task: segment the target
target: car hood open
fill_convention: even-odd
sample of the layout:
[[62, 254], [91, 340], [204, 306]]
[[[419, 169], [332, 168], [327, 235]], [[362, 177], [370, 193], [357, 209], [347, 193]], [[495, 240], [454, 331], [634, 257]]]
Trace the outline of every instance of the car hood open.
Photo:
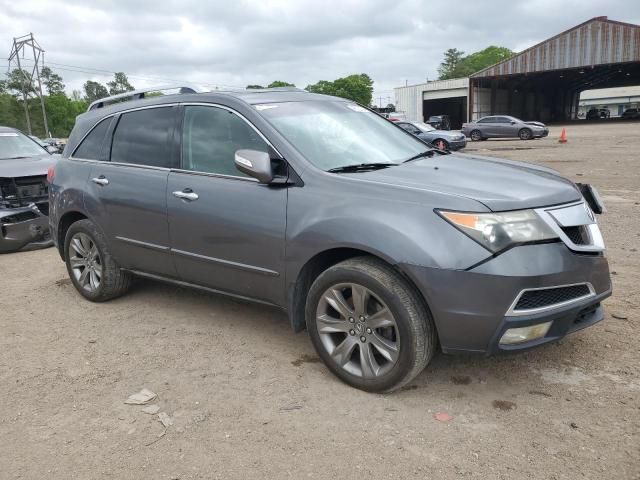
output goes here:
[[362, 178], [370, 181], [403, 186], [465, 197], [478, 201], [493, 211], [500, 211], [539, 207], [565, 203], [578, 200], [582, 197], [576, 186], [569, 180], [564, 178], [552, 169], [531, 164], [506, 160], [463, 154], [436, 155], [432, 157], [418, 160], [392, 167], [362, 174]]
[[58, 155], [43, 154], [42, 156], [37, 156], [13, 159], [0, 159], [0, 177], [7, 178], [13, 178], [31, 176], [46, 175], [49, 166], [54, 165], [59, 157]]

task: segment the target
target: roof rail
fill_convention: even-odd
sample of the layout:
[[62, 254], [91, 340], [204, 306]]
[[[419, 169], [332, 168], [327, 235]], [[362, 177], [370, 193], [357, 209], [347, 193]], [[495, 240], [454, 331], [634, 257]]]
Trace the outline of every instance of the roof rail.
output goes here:
[[194, 86], [170, 85], [164, 85], [164, 86], [135, 90], [126, 92], [95, 100], [89, 106], [87, 110], [88, 111], [104, 107], [111, 103], [114, 103], [120, 100], [127, 99], [132, 100], [143, 99], [147, 93], [160, 92], [168, 90], [174, 90], [178, 89], [180, 94], [189, 93], [200, 93], [203, 91]]

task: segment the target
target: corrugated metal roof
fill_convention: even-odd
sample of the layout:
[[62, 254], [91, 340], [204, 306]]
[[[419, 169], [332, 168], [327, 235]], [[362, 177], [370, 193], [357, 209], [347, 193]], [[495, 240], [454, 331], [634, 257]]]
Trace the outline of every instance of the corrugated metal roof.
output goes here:
[[536, 45], [508, 59], [473, 74], [470, 78], [477, 78], [521, 74], [554, 70], [587, 67], [595, 65], [640, 61], [640, 25], [632, 24], [609, 20], [605, 17], [596, 17]]

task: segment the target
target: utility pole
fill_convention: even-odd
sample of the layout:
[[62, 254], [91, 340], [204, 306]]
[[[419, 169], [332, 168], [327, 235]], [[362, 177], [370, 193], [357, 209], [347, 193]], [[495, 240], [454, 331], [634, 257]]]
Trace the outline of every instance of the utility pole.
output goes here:
[[[42, 111], [45, 135], [49, 136], [49, 132], [41, 82], [39, 64], [41, 60], [44, 67], [44, 51], [35, 39], [31, 32], [27, 35], [14, 38], [11, 52], [9, 56], [8, 74], [11, 70], [12, 62], [16, 64], [21, 76], [22, 90], [26, 120], [29, 134], [31, 135], [32, 131], [28, 105], [28, 96], [30, 91], [34, 91], [40, 100]], [[23, 70], [20, 55], [25, 59], [25, 52], [29, 51], [33, 56], [34, 64], [29, 76], [27, 71]]]

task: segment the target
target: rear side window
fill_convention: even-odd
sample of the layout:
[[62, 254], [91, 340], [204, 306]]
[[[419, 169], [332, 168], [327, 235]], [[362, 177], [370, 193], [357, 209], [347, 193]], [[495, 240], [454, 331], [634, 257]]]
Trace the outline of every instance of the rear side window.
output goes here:
[[81, 143], [74, 153], [73, 157], [81, 159], [100, 160], [104, 160], [106, 155], [103, 155], [103, 145], [106, 134], [110, 124], [111, 118], [109, 118], [101, 121], [98, 125], [94, 127]]
[[122, 114], [114, 133], [111, 150], [111, 161], [125, 163], [169, 168], [177, 167], [173, 148], [171, 148], [171, 138], [175, 123], [175, 107], [161, 107], [141, 110]]
[[182, 168], [188, 170], [232, 176], [247, 176], [236, 168], [234, 161], [235, 152], [240, 149], [249, 149], [262, 151], [268, 153], [268, 146], [255, 130], [236, 114], [220, 108], [203, 106], [186, 106], [185, 111], [182, 141]]
[[485, 117], [481, 119], [476, 123], [493, 123], [493, 117]]

